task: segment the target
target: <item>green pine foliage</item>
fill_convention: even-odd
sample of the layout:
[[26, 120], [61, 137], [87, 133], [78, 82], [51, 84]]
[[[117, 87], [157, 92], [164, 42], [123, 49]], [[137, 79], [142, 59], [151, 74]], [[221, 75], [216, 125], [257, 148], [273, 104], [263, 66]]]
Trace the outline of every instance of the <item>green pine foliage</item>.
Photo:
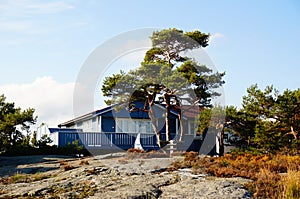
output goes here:
[[300, 89], [292, 91], [287, 89], [281, 94], [272, 86], [267, 86], [264, 90], [260, 90], [256, 84], [247, 89], [247, 95], [243, 97], [242, 108], [238, 109], [234, 107], [227, 107], [226, 112], [227, 113], [226, 120], [228, 124], [226, 129], [243, 138], [241, 145], [249, 147], [254, 147], [259, 149], [271, 151], [278, 150], [283, 147], [286, 147], [292, 149], [300, 149], [299, 144], [300, 116]]
[[14, 103], [6, 102], [6, 99], [4, 95], [0, 95], [0, 152], [3, 152], [12, 147], [19, 145], [30, 145], [30, 132], [29, 130], [30, 126], [36, 122], [36, 117], [34, 117], [34, 109], [30, 108], [26, 110], [21, 110], [21, 108], [15, 107]]

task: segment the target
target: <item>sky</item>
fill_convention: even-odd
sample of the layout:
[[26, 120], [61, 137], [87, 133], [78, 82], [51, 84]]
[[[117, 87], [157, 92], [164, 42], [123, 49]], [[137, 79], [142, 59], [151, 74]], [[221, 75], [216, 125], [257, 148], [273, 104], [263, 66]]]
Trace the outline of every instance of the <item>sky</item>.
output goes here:
[[[0, 0], [0, 94], [4, 94], [9, 101], [24, 109], [31, 107], [36, 109], [35, 113], [38, 117], [38, 124], [46, 123], [50, 126], [55, 126], [74, 117], [74, 87], [85, 65], [95, 51], [113, 43], [119, 35], [123, 35], [130, 31], [137, 32], [144, 29], [154, 29], [177, 28], [186, 31], [198, 30], [211, 34], [210, 44], [205, 51], [219, 72], [226, 71], [224, 89], [226, 105], [241, 106], [242, 96], [246, 94], [246, 89], [256, 83], [263, 89], [266, 85], [273, 85], [281, 92], [288, 88], [294, 90], [300, 87], [300, 55], [300, 3], [296, 0], [266, 0], [262, 1], [252, 0], [203, 1], [199, 0], [182, 1], [170, 0], [160, 1], [156, 0], [150, 1], [130, 0], [124, 1], [118, 0], [22, 0]], [[113, 73], [122, 65], [123, 69], [127, 69], [139, 63], [147, 46], [147, 40], [140, 44], [141, 49], [116, 56], [107, 66], [99, 66], [102, 72], [93, 88], [94, 95], [93, 104], [89, 109], [98, 109], [104, 106], [100, 91], [101, 79], [105, 75]], [[114, 49], [106, 48], [104, 55], [97, 55], [99, 60], [103, 61]], [[121, 47], [126, 45], [127, 39], [118, 41]]]

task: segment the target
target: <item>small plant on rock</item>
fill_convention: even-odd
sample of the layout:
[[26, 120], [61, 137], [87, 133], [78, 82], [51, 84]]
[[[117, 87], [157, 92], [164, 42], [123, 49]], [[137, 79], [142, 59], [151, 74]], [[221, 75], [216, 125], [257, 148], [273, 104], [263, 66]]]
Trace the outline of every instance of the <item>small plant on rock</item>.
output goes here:
[[89, 165], [89, 164], [88, 160], [80, 160], [82, 161], [78, 164], [81, 165]]

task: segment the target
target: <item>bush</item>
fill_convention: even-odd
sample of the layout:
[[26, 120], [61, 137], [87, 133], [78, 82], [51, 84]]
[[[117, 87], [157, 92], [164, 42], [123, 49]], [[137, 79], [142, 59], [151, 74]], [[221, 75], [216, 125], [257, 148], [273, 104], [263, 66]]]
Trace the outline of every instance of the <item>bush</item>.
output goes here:
[[89, 165], [89, 164], [88, 160], [81, 160], [80, 164], [78, 165]]
[[35, 141], [37, 146], [40, 148], [44, 148], [48, 146], [49, 144], [53, 142], [49, 136], [48, 138], [48, 134], [47, 136], [46, 134], [42, 136], [40, 140], [36, 141]]
[[131, 148], [127, 150], [127, 153], [145, 153], [145, 151], [140, 149]]
[[131, 148], [127, 150], [127, 155], [126, 157], [130, 159], [131, 158], [161, 158], [168, 157], [170, 156], [163, 151], [164, 150], [157, 150], [159, 151], [153, 150], [147, 152], [139, 149], [138, 149]]
[[300, 155], [276, 154], [251, 154], [238, 152], [240, 153], [227, 154], [221, 157], [200, 157], [193, 153], [186, 153], [184, 160], [174, 162], [169, 170], [176, 170], [182, 168], [192, 168], [194, 173], [201, 173], [205, 172], [218, 177], [242, 177], [254, 180], [246, 186], [253, 192], [255, 197], [262, 198], [299, 198], [300, 192], [299, 188], [300, 186]]
[[62, 166], [62, 167], [64, 171], [68, 171], [74, 169], [75, 167], [69, 164], [66, 164]]
[[81, 145], [79, 145], [79, 141], [75, 141], [73, 142], [68, 144], [67, 146], [59, 147], [55, 145], [50, 146], [48, 145], [41, 145], [37, 148], [32, 146], [20, 145], [12, 146], [9, 148], [3, 153], [0, 155], [11, 156], [15, 156], [34, 155], [66, 155], [83, 154], [87, 156], [91, 154]]

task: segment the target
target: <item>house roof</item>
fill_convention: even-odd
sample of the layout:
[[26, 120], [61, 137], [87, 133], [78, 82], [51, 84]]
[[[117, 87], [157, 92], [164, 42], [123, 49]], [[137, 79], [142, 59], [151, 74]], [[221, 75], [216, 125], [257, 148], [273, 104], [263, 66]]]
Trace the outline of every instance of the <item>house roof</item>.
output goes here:
[[69, 129], [59, 128], [48, 128], [50, 132], [50, 133], [59, 132], [65, 132], [63, 131], [68, 132], [82, 132], [82, 129], [73, 129], [67, 128]]
[[81, 116], [75, 118], [66, 122], [59, 124], [58, 127], [60, 127], [75, 124], [73, 123], [78, 122], [86, 120], [95, 116], [100, 115], [104, 113], [112, 110], [114, 106], [110, 106], [108, 107], [94, 111]]

